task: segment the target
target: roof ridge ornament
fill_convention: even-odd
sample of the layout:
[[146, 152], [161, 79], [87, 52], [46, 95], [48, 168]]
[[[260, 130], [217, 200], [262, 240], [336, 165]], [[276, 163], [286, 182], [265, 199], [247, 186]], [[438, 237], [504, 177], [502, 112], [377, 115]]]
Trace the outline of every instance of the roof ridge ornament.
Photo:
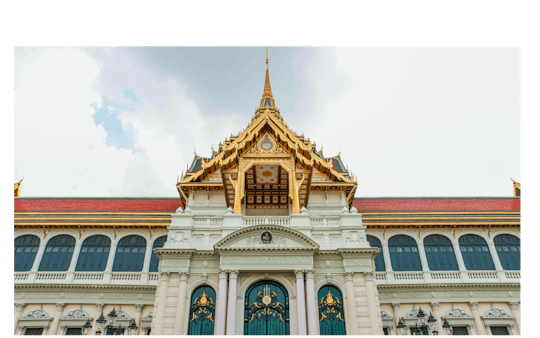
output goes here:
[[258, 109], [269, 107], [274, 109], [276, 108], [271, 89], [270, 81], [269, 76], [268, 53], [268, 46], [266, 49], [266, 72], [265, 83], [264, 87], [263, 94], [260, 105]]

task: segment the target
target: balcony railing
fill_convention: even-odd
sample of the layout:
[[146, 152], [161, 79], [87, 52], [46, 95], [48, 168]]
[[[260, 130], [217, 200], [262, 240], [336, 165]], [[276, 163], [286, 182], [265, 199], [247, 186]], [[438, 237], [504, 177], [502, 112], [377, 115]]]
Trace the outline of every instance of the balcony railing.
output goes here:
[[375, 272], [375, 278], [378, 284], [398, 284], [447, 283], [474, 283], [497, 282], [515, 283], [520, 281], [520, 271], [433, 271], [411, 272], [401, 272], [392, 271], [388, 272]]
[[159, 278], [159, 273], [151, 272], [79, 272], [15, 272], [14, 277], [15, 284], [40, 284], [44, 283], [65, 284], [114, 284], [137, 285], [157, 285]]
[[270, 217], [250, 216], [246, 216], [244, 217], [243, 218], [243, 225], [245, 226], [249, 226], [269, 224], [275, 225], [286, 226], [290, 226], [291, 224], [291, 217], [286, 216], [282, 217]]

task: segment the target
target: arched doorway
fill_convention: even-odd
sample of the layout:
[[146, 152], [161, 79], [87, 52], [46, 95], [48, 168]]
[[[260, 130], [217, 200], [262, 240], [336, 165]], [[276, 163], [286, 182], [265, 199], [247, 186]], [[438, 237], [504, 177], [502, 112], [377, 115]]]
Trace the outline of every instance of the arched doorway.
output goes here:
[[290, 335], [289, 316], [289, 301], [288, 294], [285, 288], [277, 282], [266, 280], [255, 283], [247, 290], [245, 300], [245, 308], [244, 335]]
[[215, 292], [211, 287], [204, 285], [197, 288], [193, 293], [191, 299], [191, 303], [189, 319], [188, 335], [214, 335], [215, 301], [216, 297]]
[[340, 291], [335, 286], [327, 285], [321, 288], [318, 293], [319, 305], [319, 315], [320, 335], [346, 335], [345, 324], [345, 318], [342, 295]]

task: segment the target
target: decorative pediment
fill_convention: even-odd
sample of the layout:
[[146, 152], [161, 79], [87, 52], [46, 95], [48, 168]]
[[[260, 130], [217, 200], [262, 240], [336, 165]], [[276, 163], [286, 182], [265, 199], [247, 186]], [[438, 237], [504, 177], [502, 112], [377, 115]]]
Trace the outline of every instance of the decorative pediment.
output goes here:
[[218, 251], [271, 250], [280, 249], [278, 250], [313, 251], [318, 249], [319, 245], [309, 237], [296, 230], [281, 226], [275, 225], [256, 225], [238, 230], [225, 237], [215, 244], [214, 248]]
[[509, 314], [504, 310], [496, 308], [490, 308], [485, 314], [485, 315], [481, 317], [484, 319], [512, 319], [515, 317]]
[[27, 313], [27, 314], [20, 318], [20, 320], [25, 321], [25, 320], [29, 321], [34, 320], [52, 320], [52, 317], [49, 316], [47, 312], [42, 309], [38, 309], [38, 310], [31, 311]]
[[384, 320], [392, 320], [395, 318], [391, 316], [387, 313], [387, 312], [383, 310], [382, 312], [381, 310], [381, 319]]
[[77, 327], [78, 326], [83, 326], [87, 321], [92, 319], [88, 314], [87, 312], [81, 309], [77, 309], [77, 310], [70, 311], [64, 316], [60, 318], [62, 321], [62, 327], [73, 326]]
[[465, 312], [464, 310], [456, 308], [452, 308], [445, 314], [444, 318], [449, 319], [447, 320], [454, 319], [472, 319], [475, 318], [471, 315]]
[[145, 329], [152, 326], [151, 325], [153, 318], [153, 312], [151, 312], [146, 315], [146, 316], [141, 319], [141, 326], [144, 330]]
[[282, 146], [279, 143], [270, 133], [265, 133], [260, 136], [258, 140], [250, 147], [246, 151], [242, 153], [242, 155], [251, 156], [260, 156], [264, 157], [269, 156], [283, 157], [284, 156], [290, 157], [293, 155]]

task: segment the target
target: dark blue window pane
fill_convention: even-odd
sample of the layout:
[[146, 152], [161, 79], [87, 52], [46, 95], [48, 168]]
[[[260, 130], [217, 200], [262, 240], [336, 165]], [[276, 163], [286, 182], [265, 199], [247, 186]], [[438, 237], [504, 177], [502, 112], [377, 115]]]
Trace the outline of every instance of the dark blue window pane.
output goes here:
[[327, 285], [321, 288], [318, 293], [318, 298], [319, 306], [318, 304], [319, 319], [320, 335], [346, 335], [345, 316], [342, 296], [340, 291], [335, 286]]
[[372, 247], [381, 249], [380, 250], [380, 251], [375, 259], [376, 272], [377, 271], [386, 271], [382, 247], [381, 243], [379, 239], [373, 236], [369, 235], [367, 235], [367, 239], [371, 246]]
[[76, 267], [76, 271], [104, 271], [106, 267], [110, 249], [111, 241], [107, 236], [101, 235], [97, 235], [87, 238], [82, 244]]
[[397, 235], [390, 238], [388, 243], [393, 271], [422, 271], [422, 266], [416, 242], [412, 237], [404, 235]]
[[213, 335], [214, 333], [215, 311], [216, 295], [214, 290], [208, 286], [201, 286], [194, 291], [191, 298], [189, 320], [188, 335]]
[[490, 253], [489, 248], [486, 242], [483, 238], [477, 235], [470, 234], [459, 237], [459, 243], [465, 265], [467, 270], [495, 270], [494, 262]]
[[507, 234], [497, 235], [494, 239], [494, 243], [502, 266], [504, 270], [520, 270], [520, 239], [515, 236]]
[[456, 258], [452, 248], [452, 242], [447, 237], [440, 235], [429, 235], [424, 240], [424, 246], [428, 263], [429, 269], [433, 271], [455, 271], [459, 270]]
[[[131, 235], [123, 238], [118, 243], [112, 270], [114, 271], [131, 272], [141, 272], [144, 262], [146, 241], [143, 237], [136, 235]], [[138, 252], [132, 252], [136, 248]]]
[[70, 265], [75, 245], [75, 238], [69, 235], [59, 235], [50, 239], [46, 245], [46, 249], [40, 262], [39, 271], [67, 271]]
[[[157, 272], [158, 270], [159, 261], [157, 257], [153, 251], [152, 251], [151, 255], [151, 260], [150, 265], [149, 272]], [[163, 247], [166, 240], [167, 240], [167, 236], [162, 236], [155, 240], [153, 245], [153, 249], [159, 248]]]
[[33, 265], [40, 244], [40, 240], [37, 236], [31, 235], [23, 235], [15, 239], [15, 267], [14, 271], [18, 272], [23, 271], [30, 271]]

